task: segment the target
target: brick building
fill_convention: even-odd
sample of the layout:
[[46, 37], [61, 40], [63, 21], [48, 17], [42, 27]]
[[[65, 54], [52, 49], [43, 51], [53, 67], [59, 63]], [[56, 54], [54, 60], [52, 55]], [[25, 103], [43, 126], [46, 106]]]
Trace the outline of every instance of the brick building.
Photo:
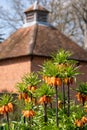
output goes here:
[[56, 52], [62, 48], [69, 51], [73, 52], [73, 56], [71, 58], [79, 61], [80, 66], [81, 64], [80, 71], [84, 73], [83, 75], [78, 76], [78, 80], [81, 81], [87, 81], [87, 75], [86, 77], [87, 69], [87, 52], [86, 52], [79, 46], [78, 45], [63, 34], [57, 29], [48, 23], [47, 20], [49, 12], [48, 10], [41, 6], [36, 2], [33, 5], [24, 12], [26, 17], [25, 24], [19, 29], [14, 33], [6, 40], [1, 44], [0, 45], [0, 92], [11, 91], [9, 92], [14, 92], [15, 90], [15, 84], [20, 81], [22, 76], [26, 73], [28, 72], [37, 71], [40, 69], [39, 65], [41, 65], [44, 61], [45, 60], [49, 58], [52, 53], [52, 52]]

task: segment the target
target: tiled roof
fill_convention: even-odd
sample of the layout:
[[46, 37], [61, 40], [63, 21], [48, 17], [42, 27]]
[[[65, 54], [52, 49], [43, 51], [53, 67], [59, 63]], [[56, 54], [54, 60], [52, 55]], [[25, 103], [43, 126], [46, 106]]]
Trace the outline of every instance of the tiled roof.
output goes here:
[[0, 45], [0, 60], [3, 59], [16, 57], [30, 55], [46, 56], [48, 57], [54, 52], [56, 52], [62, 48], [66, 50], [72, 51], [74, 55], [73, 56], [74, 59], [80, 60], [87, 61], [87, 52], [84, 50], [74, 42], [68, 38], [55, 28], [51, 26], [41, 26], [36, 24], [34, 25], [29, 27], [23, 28], [21, 28], [14, 33], [6, 40], [1, 44]]

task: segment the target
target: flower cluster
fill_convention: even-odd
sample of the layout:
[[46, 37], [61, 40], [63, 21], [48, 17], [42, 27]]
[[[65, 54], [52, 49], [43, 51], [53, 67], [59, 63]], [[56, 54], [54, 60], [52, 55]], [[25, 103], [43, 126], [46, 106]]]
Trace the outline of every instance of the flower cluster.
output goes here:
[[84, 116], [80, 119], [75, 120], [75, 124], [77, 127], [81, 127], [82, 128], [86, 123], [87, 125], [87, 117]]
[[32, 110], [23, 110], [22, 112], [23, 116], [28, 118], [31, 117], [35, 116], [35, 112]]
[[9, 112], [12, 112], [13, 110], [13, 104], [11, 103], [6, 104], [8, 105], [2, 105], [4, 106], [0, 107], [0, 114], [5, 114]]
[[45, 95], [43, 96], [39, 99], [39, 103], [42, 104], [46, 103], [47, 104], [52, 102], [52, 98], [48, 96]]

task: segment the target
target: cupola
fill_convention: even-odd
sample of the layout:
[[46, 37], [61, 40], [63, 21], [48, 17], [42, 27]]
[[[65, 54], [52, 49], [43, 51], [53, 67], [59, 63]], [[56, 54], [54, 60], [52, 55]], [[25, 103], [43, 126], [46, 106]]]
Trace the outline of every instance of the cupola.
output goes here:
[[48, 24], [48, 17], [49, 11], [44, 7], [39, 4], [40, 3], [36, 1], [33, 5], [26, 10], [25, 10], [24, 14], [25, 12], [25, 22], [24, 26], [30, 25], [35, 23], [42, 24]]

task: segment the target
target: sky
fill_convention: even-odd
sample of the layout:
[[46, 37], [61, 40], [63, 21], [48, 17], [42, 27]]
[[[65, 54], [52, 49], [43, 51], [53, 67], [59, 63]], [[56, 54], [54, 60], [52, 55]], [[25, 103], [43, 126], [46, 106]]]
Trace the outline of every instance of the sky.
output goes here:
[[[2, 7], [6, 10], [9, 10], [10, 6], [10, 1], [12, 0], [0, 0], [0, 7]], [[2, 32], [3, 35], [4, 33], [4, 37], [5, 39], [9, 36], [7, 32], [10, 30], [8, 30], [6, 31], [5, 29], [5, 34], [2, 28], [1, 30]], [[0, 19], [0, 24], [2, 23]], [[1, 25], [1, 26], [2, 26], [3, 25]]]
[[[11, 12], [13, 13], [13, 11], [11, 7], [12, 5], [11, 4], [13, 0], [0, 0], [0, 8], [3, 7], [4, 10], [8, 10], [7, 12], [11, 9], [12, 11]], [[4, 33], [4, 36], [6, 40], [6, 38], [9, 36], [10, 33], [10, 29], [9, 28], [6, 28], [3, 32], [3, 29], [0, 28], [0, 31], [3, 33]], [[2, 21], [0, 20], [0, 25], [3, 26], [3, 24]], [[22, 1], [25, 1], [25, 0], [22, 0]], [[27, 6], [30, 6], [27, 4]], [[5, 32], [5, 33], [4, 32]]]
[[0, 0], [0, 8], [2, 5], [3, 8], [8, 9], [9, 9], [10, 5], [10, 1], [12, 0]]
[[[11, 2], [15, 0], [0, 0], [0, 8], [1, 6], [5, 9], [8, 9], [8, 11], [11, 6]], [[25, 0], [20, 0], [23, 1], [25, 3], [26, 3], [28, 2]], [[26, 4], [26, 7], [30, 6], [29, 5], [29, 1], [28, 4]], [[25, 1], [26, 1], [26, 2], [25, 2]]]

